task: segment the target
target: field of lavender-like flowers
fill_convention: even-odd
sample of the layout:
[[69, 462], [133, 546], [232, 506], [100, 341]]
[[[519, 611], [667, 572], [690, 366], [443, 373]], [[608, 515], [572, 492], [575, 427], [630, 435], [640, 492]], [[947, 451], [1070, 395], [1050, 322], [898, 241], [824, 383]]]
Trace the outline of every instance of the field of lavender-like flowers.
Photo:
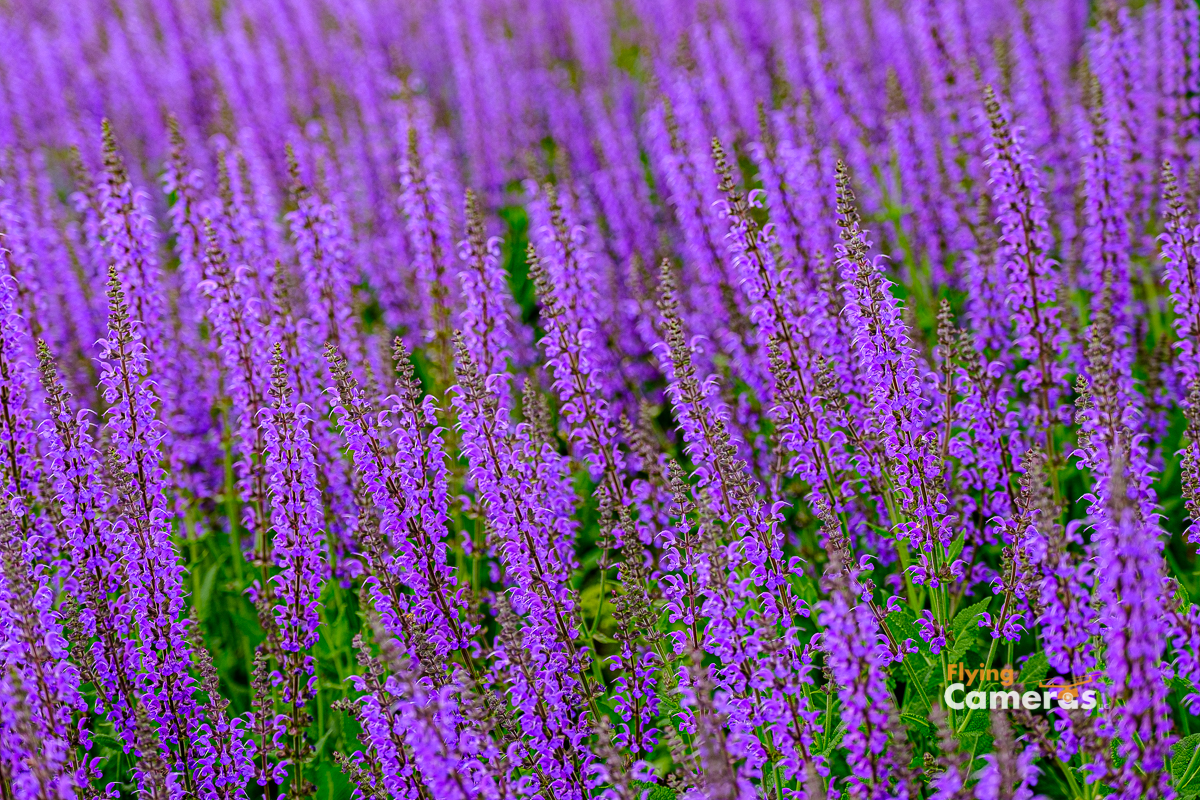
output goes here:
[[1173, 0], [0, 0], [0, 800], [284, 800], [918, 800], [1200, 797], [1200, 336], [1200, 3]]

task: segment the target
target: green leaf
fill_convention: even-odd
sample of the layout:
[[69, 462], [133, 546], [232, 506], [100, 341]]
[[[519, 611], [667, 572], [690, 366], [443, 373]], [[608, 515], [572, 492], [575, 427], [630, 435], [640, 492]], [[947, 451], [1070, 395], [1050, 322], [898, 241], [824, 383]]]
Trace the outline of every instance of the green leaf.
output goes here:
[[202, 619], [208, 616], [208, 609], [210, 608], [216, 579], [220, 565], [219, 563], [211, 566], [207, 569], [200, 583], [198, 594], [195, 600], [195, 605], [198, 613]]
[[961, 610], [955, 617], [951, 625], [951, 629], [956, 635], [970, 627], [978, 627], [975, 624], [978, 619], [987, 609], [992, 599], [988, 598]]
[[958, 558], [962, 551], [965, 543], [965, 537], [966, 533], [964, 529], [953, 541], [950, 546], [947, 556], [947, 562], [952, 563]]
[[977, 638], [973, 632], [965, 632], [960, 634], [956, 634], [953, 643], [950, 647], [948, 659], [952, 663], [959, 661], [975, 643]]
[[1175, 789], [1183, 796], [1193, 796], [1200, 792], [1200, 734], [1193, 734], [1176, 743], [1172, 749], [1172, 756], [1170, 766], [1172, 781]]
[[1123, 742], [1121, 738], [1115, 737], [1109, 742], [1110, 759], [1114, 767], [1118, 768], [1122, 768], [1127, 758], [1121, 754], [1121, 749]]
[[992, 735], [988, 732], [971, 731], [958, 734], [957, 737], [960, 743], [960, 750], [967, 753], [972, 753], [977, 758], [990, 752], [994, 741]]
[[[832, 735], [828, 739], [827, 743], [818, 750], [814, 746], [813, 756], [820, 756], [827, 755], [837, 749], [847, 729], [847, 725], [839, 720], [838, 724]], [[825, 721], [824, 725], [828, 725], [828, 721]]]
[[867, 522], [867, 526], [874, 531], [886, 537], [892, 537], [894, 533], [894, 529], [890, 527], [883, 527]]
[[1037, 685], [1044, 681], [1049, 669], [1049, 665], [1046, 655], [1041, 652], [1036, 652], [1029, 657], [1021, 670], [1018, 681], [1027, 688]]
[[104, 733], [92, 733], [90, 738], [93, 745], [102, 748], [120, 751], [124, 745], [114, 736]]
[[676, 796], [675, 792], [671, 788], [661, 784], [653, 784], [636, 780], [630, 782], [631, 788], [640, 794], [647, 791], [646, 800], [675, 800]]
[[334, 732], [334, 728], [330, 726], [313, 746], [312, 753], [314, 757], [320, 755], [323, 747], [326, 742]]
[[1173, 691], [1177, 693], [1179, 698], [1181, 699], [1197, 691], [1195, 686], [1189, 680], [1177, 676], [1172, 678], [1168, 682]]
[[990, 602], [990, 597], [964, 609], [959, 612], [951, 623], [951, 643], [949, 661], [954, 662], [961, 658], [977, 640], [978, 627], [976, 623], [980, 615], [985, 612]]
[[914, 726], [922, 730], [931, 735], [936, 734], [936, 728], [926, 716], [919, 716], [916, 714], [901, 712], [901, 720], [910, 726]]
[[915, 623], [916, 616], [911, 609], [906, 606], [889, 614], [886, 618], [887, 627], [899, 644], [903, 644], [905, 640], [911, 638], [916, 646], [923, 651], [928, 652], [928, 644], [921, 637]]
[[797, 596], [811, 606], [815, 606], [820, 599], [819, 588], [816, 581], [810, 576], [803, 573], [792, 576], [791, 582], [797, 591]]
[[[930, 665], [922, 659], [917, 659], [910, 655], [914, 662], [914, 670], [917, 674], [921, 683], [919, 691], [917, 686], [910, 684], [906, 690], [901, 714], [914, 714], [924, 718], [929, 714], [930, 706], [941, 690], [940, 671], [939, 665]], [[912, 679], [910, 675], [905, 670], [904, 677]]]
[[[987, 732], [990, 727], [990, 711], [986, 708], [982, 709], [968, 709], [960, 713], [967, 714], [965, 721], [965, 726], [961, 732], [962, 734], [982, 733]], [[977, 691], [987, 692], [987, 687], [981, 685]]]
[[595, 618], [597, 609], [601, 601], [600, 587], [598, 582], [585, 587], [579, 592], [578, 599], [578, 605], [580, 616], [585, 622], [587, 626], [590, 626], [593, 619]]

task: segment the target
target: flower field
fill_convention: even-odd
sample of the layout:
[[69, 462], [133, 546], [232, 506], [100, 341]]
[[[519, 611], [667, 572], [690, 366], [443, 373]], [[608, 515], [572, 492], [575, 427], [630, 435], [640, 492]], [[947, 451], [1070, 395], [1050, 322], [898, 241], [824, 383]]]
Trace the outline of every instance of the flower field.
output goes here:
[[0, 0], [0, 800], [348, 800], [1062, 800], [1187, 798], [1200, 795], [1200, 368], [1200, 3], [1177, 0]]

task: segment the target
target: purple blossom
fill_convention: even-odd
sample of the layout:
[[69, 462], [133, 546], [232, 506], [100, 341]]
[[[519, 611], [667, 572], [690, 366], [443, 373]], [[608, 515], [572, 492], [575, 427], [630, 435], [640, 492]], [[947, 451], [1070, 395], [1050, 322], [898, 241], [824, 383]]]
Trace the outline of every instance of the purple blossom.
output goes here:
[[108, 467], [117, 486], [114, 508], [118, 515], [111, 531], [122, 548], [121, 572], [129, 598], [139, 649], [133, 670], [140, 673], [134, 681], [147, 721], [157, 727], [162, 741], [173, 748], [172, 767], [181, 771], [185, 791], [191, 790], [193, 765], [192, 739], [197, 721], [194, 680], [187, 671], [191, 656], [183, 594], [184, 570], [171, 538], [161, 447], [164, 427], [154, 414], [155, 395], [148, 377], [149, 369], [140, 320], [132, 319], [114, 266], [109, 279], [109, 336], [101, 342], [101, 389], [108, 407], [105, 428], [109, 445]]
[[[343, 420], [343, 432], [354, 456], [356, 470], [375, 506], [382, 542], [366, 549], [373, 580], [369, 585], [383, 628], [408, 647], [415, 657], [442, 659], [457, 649], [474, 670], [467, 644], [471, 634], [465, 619], [462, 594], [447, 558], [447, 520], [449, 512], [441, 430], [436, 425], [433, 397], [422, 396], [412, 377], [403, 345], [397, 340], [396, 361], [403, 374], [396, 387], [397, 393], [386, 398], [390, 408], [372, 413], [339, 354], [329, 345], [327, 352], [340, 404], [335, 411]], [[407, 619], [419, 622], [424, 636], [435, 651], [419, 655]], [[435, 664], [423, 663], [420, 668], [433, 672]]]
[[907, 329], [901, 318], [899, 304], [890, 291], [890, 283], [867, 253], [868, 243], [860, 227], [855, 201], [844, 165], [838, 165], [838, 198], [842, 243], [837, 246], [846, 300], [845, 312], [855, 330], [853, 345], [857, 357], [862, 364], [874, 407], [868, 426], [869, 433], [879, 439], [894, 476], [892, 493], [904, 516], [891, 518], [899, 537], [907, 539], [918, 552], [937, 553], [934, 564], [950, 541], [947, 502], [935, 478], [941, 471], [938, 432], [927, 428], [929, 400], [924, 391], [922, 371], [911, 346]]
[[280, 343], [275, 345], [272, 357], [271, 405], [263, 409], [261, 424], [265, 433], [265, 458], [270, 504], [270, 524], [273, 534], [272, 553], [277, 572], [271, 576], [274, 620], [278, 628], [278, 670], [271, 675], [272, 683], [283, 686], [282, 699], [287, 711], [287, 731], [291, 740], [287, 751], [297, 770], [293, 773], [292, 792], [304, 793], [302, 766], [307, 754], [307, 745], [301, 742], [311, 719], [304, 707], [316, 694], [315, 660], [311, 652], [318, 639], [320, 588], [327, 577], [322, 505], [317, 480], [314, 449], [306, 431], [308, 409], [295, 401]]
[[577, 442], [594, 480], [604, 480], [618, 502], [623, 502], [625, 492], [621, 475], [624, 470], [623, 456], [616, 446], [616, 428], [611, 407], [603, 381], [607, 359], [603, 343], [598, 341], [599, 321], [594, 313], [597, 303], [594, 275], [590, 272], [591, 260], [579, 231], [571, 226], [552, 188], [547, 186], [548, 224], [535, 231], [530, 257], [532, 275], [537, 283], [543, 306], [543, 324], [548, 333], [541, 343], [561, 406], [561, 413], [571, 440]]
[[508, 405], [508, 382], [505, 376], [515, 345], [515, 313], [505, 274], [500, 263], [500, 242], [496, 237], [487, 238], [482, 208], [474, 192], [467, 191], [465, 204], [466, 238], [460, 243], [459, 256], [465, 265], [459, 274], [463, 292], [462, 332], [465, 344], [486, 380], [496, 385], [488, 387], [499, 393], [503, 404]]
[[[344, 779], [362, 800], [660, 800], [1030, 797], [1037, 791], [1166, 798], [1186, 711], [1199, 709], [1200, 637], [1189, 546], [1200, 512], [1200, 232], [1200, 12], [1190, 0], [865, 3], [441, 0], [419, 3], [226, 2], [14, 0], [0, 12], [0, 797], [65, 800], [135, 792], [155, 800], [311, 797]], [[1021, 666], [1022, 683], [1088, 682], [1101, 699], [1095, 708], [957, 710], [940, 692], [955, 660], [990, 685], [992, 671]]]
[[1067, 340], [1057, 305], [1058, 277], [1057, 266], [1050, 256], [1054, 243], [1038, 177], [1020, 135], [1015, 131], [990, 87], [985, 90], [985, 105], [991, 132], [991, 143], [987, 148], [993, 200], [1000, 230], [999, 254], [1007, 279], [1007, 303], [1014, 319], [1013, 345], [1024, 364], [1015, 374], [1019, 387], [1028, 396], [1024, 413], [1024, 423], [1030, 431], [1040, 431], [1048, 458], [1057, 459], [1052, 428], [1063, 419], [1062, 390], [1068, 369], [1060, 357]]
[[1105, 674], [1113, 683], [1105, 689], [1112, 704], [1101, 717], [1099, 730], [1103, 735], [1119, 740], [1118, 750], [1124, 760], [1118, 780], [1122, 796], [1146, 798], [1166, 796], [1167, 755], [1173, 736], [1162, 662], [1166, 629], [1163, 562], [1156, 524], [1140, 520], [1122, 486], [1114, 491], [1108, 507], [1097, 521], [1096, 548], [1098, 578], [1097, 594], [1102, 610], [1100, 622], [1107, 655]]
[[62, 525], [73, 564], [80, 565], [66, 585], [78, 604], [78, 623], [85, 653], [76, 654], [87, 668], [100, 696], [94, 710], [107, 717], [124, 745], [132, 748], [137, 739], [133, 710], [137, 700], [133, 680], [136, 646], [132, 638], [133, 609], [124, 588], [121, 542], [113, 533], [108, 511], [111, 504], [100, 479], [100, 466], [87, 413], [75, 410], [62, 384], [47, 345], [38, 343], [40, 381], [47, 397], [48, 418], [38, 426], [45, 445], [45, 462], [54, 497], [63, 519]]
[[422, 293], [421, 306], [422, 342], [434, 344], [443, 387], [449, 384], [452, 359], [451, 333], [457, 326], [456, 301], [448, 275], [455, 250], [447, 198], [440, 171], [430, 170], [434, 144], [431, 140], [433, 135], [427, 109], [414, 105], [407, 110], [398, 133], [405, 146], [400, 168], [401, 186], [400, 202], [404, 211], [410, 249], [414, 262], [414, 278], [427, 290]]
[[819, 620], [825, 631], [822, 642], [828, 667], [842, 707], [841, 716], [847, 727], [842, 744], [853, 770], [847, 782], [851, 798], [909, 797], [905, 762], [896, 762], [894, 753], [889, 750], [889, 740], [900, 733], [894, 730], [896, 711], [884, 677], [878, 626], [867, 605], [856, 601], [850, 582], [855, 576], [839, 572], [832, 575], [831, 597], [820, 605]]

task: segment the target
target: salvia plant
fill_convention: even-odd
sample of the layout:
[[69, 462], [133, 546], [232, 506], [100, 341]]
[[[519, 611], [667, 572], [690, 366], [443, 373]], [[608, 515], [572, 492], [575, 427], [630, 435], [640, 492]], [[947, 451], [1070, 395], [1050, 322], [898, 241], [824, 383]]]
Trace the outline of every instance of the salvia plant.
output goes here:
[[521, 800], [1096, 800], [1200, 797], [1200, 4], [1193, 0], [0, 0], [0, 800]]

